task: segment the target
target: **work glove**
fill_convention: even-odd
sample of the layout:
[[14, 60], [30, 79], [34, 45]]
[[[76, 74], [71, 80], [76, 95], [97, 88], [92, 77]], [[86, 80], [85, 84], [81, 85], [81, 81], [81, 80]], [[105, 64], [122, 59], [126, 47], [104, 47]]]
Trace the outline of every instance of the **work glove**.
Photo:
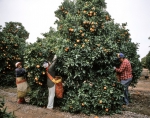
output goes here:
[[48, 63], [46, 62], [44, 62], [43, 67], [46, 68], [48, 67]]
[[116, 68], [117, 67], [113, 67], [114, 71]]

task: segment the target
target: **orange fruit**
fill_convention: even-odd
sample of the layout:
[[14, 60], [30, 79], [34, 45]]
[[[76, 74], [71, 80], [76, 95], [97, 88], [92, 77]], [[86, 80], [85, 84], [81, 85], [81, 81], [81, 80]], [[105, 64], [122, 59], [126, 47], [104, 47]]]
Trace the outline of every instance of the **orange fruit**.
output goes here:
[[86, 22], [86, 21], [84, 21], [83, 23], [85, 26]]
[[42, 85], [41, 81], [40, 83], [39, 81], [39, 85]]
[[75, 41], [79, 43], [81, 41], [78, 39]]
[[35, 80], [38, 81], [38, 79], [39, 78], [35, 77]]
[[100, 100], [99, 103], [102, 104], [102, 100]]
[[87, 15], [91, 16], [94, 14], [91, 13]]
[[104, 90], [108, 89], [106, 88], [108, 87], [104, 86]]
[[78, 32], [82, 33], [84, 31], [81, 30]]
[[66, 53], [69, 49], [67, 46], [65, 49]]
[[83, 13], [87, 14], [86, 13], [88, 12], [84, 10]]
[[71, 28], [70, 31], [73, 32], [75, 30]]
[[36, 65], [37, 68], [40, 68], [40, 65]]
[[78, 44], [74, 44], [75, 48], [77, 45]]
[[107, 112], [110, 110], [107, 108], [104, 110]]
[[71, 28], [69, 28], [69, 31], [71, 31]]
[[84, 39], [85, 42], [89, 41], [87, 40], [89, 39]]
[[90, 31], [93, 31], [93, 28], [90, 28]]
[[94, 13], [92, 12], [94, 11], [90, 11], [90, 14]]
[[92, 22], [90, 23], [93, 25], [96, 23]]
[[95, 28], [95, 25], [92, 25], [92, 28]]
[[96, 16], [96, 12], [95, 11], [93, 15]]
[[82, 33], [81, 36], [84, 37], [84, 33]]

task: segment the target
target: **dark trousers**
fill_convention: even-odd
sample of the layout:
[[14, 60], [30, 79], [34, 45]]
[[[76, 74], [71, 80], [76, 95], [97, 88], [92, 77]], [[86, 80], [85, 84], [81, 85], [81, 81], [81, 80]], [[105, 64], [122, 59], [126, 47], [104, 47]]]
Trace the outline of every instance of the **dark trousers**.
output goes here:
[[126, 80], [121, 80], [121, 83], [124, 87], [124, 95], [123, 100], [127, 106], [129, 103], [129, 99], [128, 95], [129, 97], [128, 88], [132, 80], [132, 78], [130, 78]]

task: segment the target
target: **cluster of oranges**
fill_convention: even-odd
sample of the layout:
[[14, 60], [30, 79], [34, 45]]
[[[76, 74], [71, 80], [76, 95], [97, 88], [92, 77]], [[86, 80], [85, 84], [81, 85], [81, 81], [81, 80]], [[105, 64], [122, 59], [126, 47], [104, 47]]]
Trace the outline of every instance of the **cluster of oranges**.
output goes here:
[[43, 84], [37, 80], [39, 80], [36, 76], [35, 79], [36, 83], [42, 86]]

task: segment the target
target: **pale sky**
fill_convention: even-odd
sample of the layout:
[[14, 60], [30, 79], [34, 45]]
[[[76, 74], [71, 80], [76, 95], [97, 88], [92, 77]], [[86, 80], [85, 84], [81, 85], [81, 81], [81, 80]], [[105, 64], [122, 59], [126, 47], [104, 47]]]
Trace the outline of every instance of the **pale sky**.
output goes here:
[[[55, 26], [54, 23], [56, 19], [54, 12], [55, 11], [57, 10], [59, 5], [64, 1], [62, 0], [57, 0], [53, 1], [49, 0], [0, 0], [0, 25], [5, 26], [5, 22], [11, 22], [9, 21], [17, 22], [21, 22], [22, 24], [25, 28], [30, 34], [29, 39], [26, 41], [31, 42], [35, 42], [37, 39], [37, 37], [42, 37], [41, 34], [42, 33], [48, 32], [50, 27], [56, 28], [56, 24]], [[132, 42], [139, 43], [140, 47], [139, 48], [138, 54], [139, 54], [141, 59], [142, 58], [149, 52], [150, 48], [150, 40], [147, 38], [150, 37], [150, 9], [149, 4], [150, 6], [150, 0], [105, 0], [107, 4], [107, 10], [116, 23], [122, 24], [123, 23], [127, 22], [127, 30], [128, 28], [131, 35], [132, 41]]]
[[127, 30], [128, 28], [131, 35], [132, 41], [132, 42], [139, 43], [140, 43], [139, 45], [138, 54], [140, 55], [140, 59], [146, 56], [150, 50], [150, 40], [147, 38], [150, 37], [150, 0], [105, 0], [107, 4], [107, 10], [112, 17], [115, 21], [117, 23], [123, 23], [127, 22]]

